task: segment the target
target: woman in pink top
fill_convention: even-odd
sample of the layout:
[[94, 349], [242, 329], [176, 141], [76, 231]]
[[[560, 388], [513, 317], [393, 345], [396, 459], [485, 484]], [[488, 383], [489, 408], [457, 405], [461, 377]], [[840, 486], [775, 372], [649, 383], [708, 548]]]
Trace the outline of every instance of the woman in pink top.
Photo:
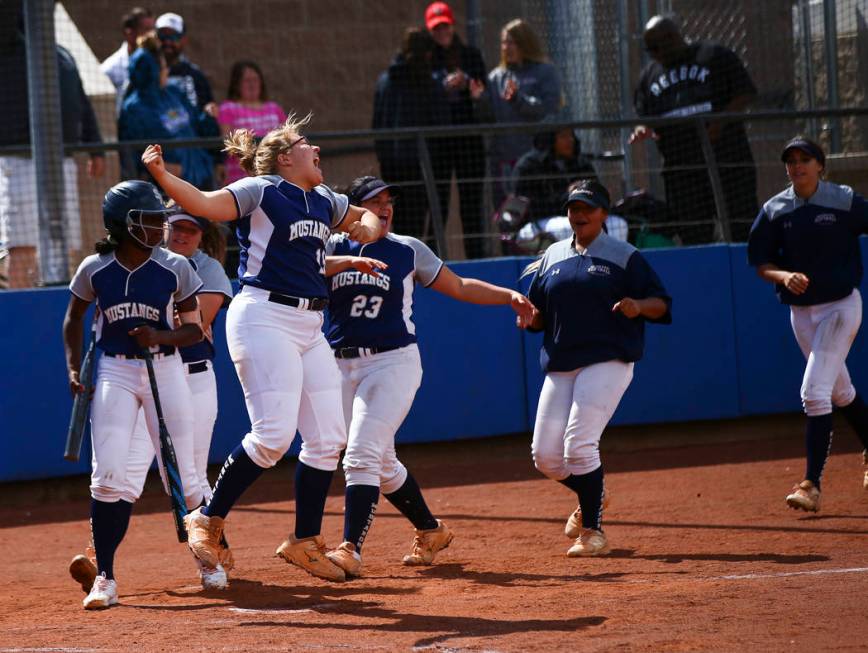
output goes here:
[[[218, 120], [222, 134], [225, 138], [232, 131], [239, 129], [250, 129], [256, 136], [264, 136], [272, 129], [285, 122], [286, 114], [276, 102], [268, 101], [265, 81], [259, 66], [251, 61], [238, 61], [232, 66], [228, 91], [227, 95], [228, 99], [219, 106]], [[226, 157], [224, 186], [247, 175], [234, 157]]]

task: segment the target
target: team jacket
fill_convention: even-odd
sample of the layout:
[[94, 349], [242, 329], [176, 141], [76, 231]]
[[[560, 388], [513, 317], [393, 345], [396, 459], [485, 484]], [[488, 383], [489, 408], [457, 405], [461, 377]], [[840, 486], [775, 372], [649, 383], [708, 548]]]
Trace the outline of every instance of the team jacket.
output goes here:
[[[161, 330], [173, 329], [174, 305], [183, 301], [200, 290], [202, 282], [186, 258], [159, 247], [153, 250], [149, 259], [133, 270], [128, 270], [111, 254], [89, 256], [82, 261], [69, 286], [73, 294], [87, 302], [96, 301], [99, 312], [97, 327], [97, 346], [108, 354], [132, 356], [143, 353], [134, 338], [127, 333], [136, 326], [146, 325]], [[163, 345], [153, 348], [152, 353], [174, 353], [175, 347]]]
[[321, 185], [308, 192], [276, 175], [264, 175], [240, 179], [226, 187], [235, 199], [238, 212], [237, 235], [240, 248], [240, 258], [238, 274], [241, 285], [248, 285], [299, 298], [328, 298], [325, 276], [325, 246], [333, 228], [337, 227], [345, 218], [349, 205], [347, 197]]
[[413, 321], [413, 292], [416, 282], [426, 287], [434, 283], [444, 264], [424, 243], [412, 237], [390, 234], [370, 244], [362, 245], [350, 239], [344, 234], [337, 234], [328, 241], [327, 254], [371, 257], [382, 261], [390, 266], [377, 277], [352, 270], [339, 273], [329, 278], [329, 326], [326, 336], [333, 348], [350, 347], [402, 347], [416, 342], [415, 325]]
[[[625, 296], [637, 299], [660, 297], [671, 308], [671, 300], [657, 275], [637, 249], [628, 243], [616, 240], [601, 232], [582, 255], [577, 252], [571, 238], [554, 243], [545, 252], [540, 266], [532, 280], [528, 296], [541, 313], [545, 321], [543, 346], [540, 355], [541, 368], [547, 372], [563, 372], [610, 360], [633, 362], [641, 359], [644, 349], [644, 327], [647, 317], [628, 318], [621, 313], [612, 313], [612, 307]], [[671, 323], [671, 314], [668, 310], [663, 317], [650, 321], [665, 324]]]
[[783, 304], [806, 306], [836, 301], [849, 295], [860, 283], [863, 271], [858, 236], [868, 233], [868, 201], [848, 187], [821, 180], [817, 190], [807, 201], [798, 197], [791, 186], [765, 202], [752, 227], [748, 242], [748, 263], [756, 267], [766, 264], [773, 264], [785, 270], [804, 273], [809, 279], [809, 286], [803, 295], [794, 295], [781, 285], [776, 286], [778, 297]]

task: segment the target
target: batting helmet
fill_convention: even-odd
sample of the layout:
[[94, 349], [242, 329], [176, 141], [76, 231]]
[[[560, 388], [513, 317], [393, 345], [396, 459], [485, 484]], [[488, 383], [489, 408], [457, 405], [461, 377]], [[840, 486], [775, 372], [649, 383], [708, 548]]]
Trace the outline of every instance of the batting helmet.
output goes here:
[[103, 201], [103, 218], [105, 229], [119, 241], [121, 234], [128, 232], [133, 224], [141, 225], [141, 218], [148, 215], [166, 217], [177, 211], [166, 207], [158, 190], [152, 183], [138, 180], [120, 182], [108, 190]]

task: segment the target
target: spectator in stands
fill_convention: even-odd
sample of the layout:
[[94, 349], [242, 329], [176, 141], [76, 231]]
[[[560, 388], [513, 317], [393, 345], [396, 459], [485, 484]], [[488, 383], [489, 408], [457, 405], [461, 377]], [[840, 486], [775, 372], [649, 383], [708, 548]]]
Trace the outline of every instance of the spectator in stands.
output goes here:
[[[218, 132], [217, 123], [210, 115], [193, 107], [177, 88], [168, 84], [168, 69], [157, 39], [150, 35], [139, 39], [139, 48], [130, 58], [130, 78], [129, 87], [119, 121], [119, 140], [146, 140], [165, 143], [170, 140], [217, 136]], [[167, 166], [176, 174], [201, 190], [213, 190], [213, 159], [211, 153], [203, 148], [186, 147], [164, 150], [164, 156]], [[146, 170], [140, 166], [140, 178], [148, 179]]]
[[175, 86], [184, 94], [191, 105], [208, 113], [216, 119], [219, 109], [214, 101], [210, 84], [201, 69], [187, 58], [183, 53], [187, 40], [184, 20], [180, 15], [173, 13], [164, 13], [157, 18], [156, 23], [157, 32], [169, 70], [169, 84]]
[[[429, 126], [448, 124], [450, 120], [450, 111], [443, 85], [434, 78], [432, 68], [434, 41], [426, 29], [408, 28], [405, 32], [401, 48], [388, 69], [380, 75], [376, 85], [372, 125], [374, 129]], [[396, 229], [402, 233], [425, 239], [425, 217], [429, 208], [415, 139], [411, 139], [377, 140], [375, 146], [382, 177], [399, 187], [401, 192], [401, 223]], [[428, 139], [427, 143], [432, 160], [438, 160], [440, 143], [435, 139]]]
[[[528, 23], [521, 19], [515, 19], [506, 24], [501, 33], [500, 64], [489, 73], [486, 95], [495, 120], [500, 123], [537, 122], [554, 115], [561, 106], [561, 86], [557, 72], [552, 64], [548, 62], [542, 46], [537, 36]], [[502, 201], [512, 190], [512, 171], [518, 159], [533, 146], [533, 135], [529, 133], [498, 134], [492, 137], [490, 154], [491, 174], [494, 178], [493, 191], [494, 206], [499, 206]]]
[[[253, 61], [239, 61], [234, 63], [231, 69], [227, 100], [220, 104], [218, 118], [221, 135], [225, 137], [236, 129], [247, 129], [260, 137], [264, 136], [272, 129], [285, 122], [286, 115], [283, 109], [275, 102], [269, 101], [265, 79], [259, 66]], [[225, 163], [225, 177], [220, 185], [227, 185], [247, 175], [234, 157], [228, 157]]]
[[[34, 286], [40, 279], [37, 252], [39, 236], [39, 222], [35, 164], [28, 154], [0, 156], [0, 257], [4, 269], [0, 270], [0, 287], [25, 288]], [[0, 3], [0, 78], [3, 82], [2, 117], [0, 121], [0, 146], [30, 146], [30, 123], [27, 67], [22, 6], [20, 2]], [[102, 141], [94, 110], [86, 94], [74, 59], [66, 49], [56, 46], [63, 139], [65, 143], [98, 143]], [[77, 170], [72, 156], [65, 156], [63, 163], [63, 208], [67, 250], [76, 255], [81, 248]], [[105, 165], [103, 153], [90, 153], [87, 169], [88, 177], [100, 177], [104, 173]]]
[[[643, 71], [635, 95], [635, 108], [640, 116], [689, 116], [722, 112], [727, 113], [744, 111], [757, 92], [744, 65], [735, 53], [725, 47], [705, 41], [686, 42], [673, 19], [655, 15], [647, 24], [644, 34], [645, 47], [652, 59]], [[678, 221], [708, 221], [703, 225], [678, 229], [685, 243], [706, 243], [716, 239], [714, 219], [717, 214], [708, 169], [694, 121], [652, 129], [638, 124], [630, 138], [630, 144], [650, 138], [655, 139], [664, 161], [663, 175], [666, 191], [666, 201]], [[743, 123], [710, 121], [707, 130], [717, 163], [733, 240], [744, 241], [758, 210], [755, 166]]]
[[149, 8], [135, 7], [123, 16], [122, 23], [124, 41], [119, 48], [100, 65], [100, 70], [109, 77], [116, 90], [117, 95], [116, 104], [116, 113], [119, 117], [129, 79], [129, 58], [136, 49], [138, 38], [154, 30], [155, 23], [153, 14]]
[[[433, 2], [425, 11], [425, 24], [435, 43], [432, 61], [433, 72], [443, 85], [450, 110], [450, 121], [446, 124], [469, 125], [480, 122], [474, 109], [473, 94], [478, 97], [485, 90], [486, 70], [480, 50], [464, 43], [454, 29], [454, 17], [451, 7], [446, 2]], [[482, 135], [468, 135], [440, 140], [439, 155], [433, 164], [437, 178], [442, 180], [438, 187], [441, 208], [445, 216], [449, 203], [453, 171], [457, 179], [461, 220], [465, 237], [464, 246], [467, 258], [478, 258], [484, 255], [484, 238], [480, 235], [485, 232], [483, 210], [483, 179], [485, 175], [485, 147]]]
[[565, 128], [552, 132], [541, 133], [535, 136], [533, 149], [525, 153], [517, 162], [513, 174], [516, 194], [528, 198], [530, 202], [528, 209], [530, 219], [539, 219], [562, 214], [562, 207], [568, 192], [567, 187], [570, 181], [578, 179], [597, 179], [596, 172], [589, 158], [582, 153], [580, 140], [572, 128]]

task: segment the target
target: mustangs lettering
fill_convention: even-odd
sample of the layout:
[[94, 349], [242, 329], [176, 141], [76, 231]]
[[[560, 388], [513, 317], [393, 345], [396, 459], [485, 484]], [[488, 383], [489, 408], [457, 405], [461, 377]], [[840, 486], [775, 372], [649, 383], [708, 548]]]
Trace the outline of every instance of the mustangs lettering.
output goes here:
[[339, 288], [351, 285], [372, 285], [388, 291], [390, 287], [390, 278], [385, 275], [376, 276], [356, 271], [347, 271], [336, 274], [332, 278], [332, 283], [331, 288], [333, 291]]
[[104, 316], [110, 324], [120, 319], [133, 318], [141, 318], [151, 321], [160, 321], [160, 309], [140, 302], [124, 302], [109, 307], [104, 310]]
[[320, 239], [324, 244], [331, 234], [331, 230], [328, 224], [314, 220], [300, 220], [291, 224], [289, 238], [290, 241], [300, 238], [307, 237], [312, 237]]

